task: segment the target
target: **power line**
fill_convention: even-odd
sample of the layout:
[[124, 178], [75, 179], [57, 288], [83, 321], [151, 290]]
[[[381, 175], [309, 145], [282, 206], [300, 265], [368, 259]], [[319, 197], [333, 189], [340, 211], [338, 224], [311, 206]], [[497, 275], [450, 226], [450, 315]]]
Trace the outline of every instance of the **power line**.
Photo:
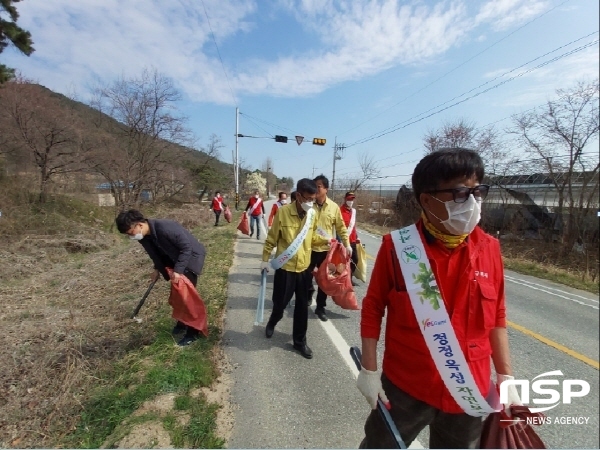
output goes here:
[[339, 133], [338, 136], [353, 130], [371, 121], [387, 112], [431, 86], [481, 55], [519, 31], [561, 6], [570, 1], [571, 0], [566, 0], [536, 17], [502, 38], [496, 41], [481, 51], [450, 70], [431, 82], [383, 111], [351, 128]]
[[[510, 73], [558, 50], [598, 32], [598, 30], [583, 37], [573, 41], [532, 60], [498, 77], [449, 100], [430, 109], [384, 130], [350, 144], [346, 147], [351, 147], [357, 145], [379, 138], [409, 126], [472, 99], [524, 75], [552, 63], [599, 43], [598, 39], [571, 50], [531, 68], [498, 83], [484, 90], [456, 102], [446, 107], [436, 110], [436, 109], [475, 90], [480, 88], [501, 77]], [[430, 114], [423, 116], [425, 113], [435, 110]]]
[[204, 0], [202, 0], [202, 3], [211, 35], [213, 41], [217, 51], [218, 56], [226, 78], [234, 103], [237, 107], [237, 100], [234, 93], [230, 83], [229, 78], [222, 59], [219, 48], [217, 44], [207, 11]]

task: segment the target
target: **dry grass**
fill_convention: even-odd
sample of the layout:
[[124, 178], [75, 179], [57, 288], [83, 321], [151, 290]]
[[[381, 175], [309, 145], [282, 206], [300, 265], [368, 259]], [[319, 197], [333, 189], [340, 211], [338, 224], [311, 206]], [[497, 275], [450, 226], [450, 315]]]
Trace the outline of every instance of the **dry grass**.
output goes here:
[[[153, 341], [155, 334], [152, 327], [134, 323], [128, 317], [146, 288], [151, 265], [141, 246], [132, 244], [123, 237], [102, 231], [101, 227], [87, 227], [87, 234], [81, 234], [81, 227], [77, 227], [73, 235], [23, 236], [5, 245], [0, 252], [4, 266], [0, 280], [0, 297], [3, 307], [0, 317], [0, 398], [0, 447], [52, 447], [75, 428], [84, 404], [96, 383], [95, 374], [122, 358], [131, 350], [139, 348]], [[210, 213], [195, 206], [172, 211], [167, 215], [191, 227], [212, 221]], [[168, 284], [162, 283], [156, 287], [143, 308], [149, 317], [160, 309], [159, 299], [168, 298]]]

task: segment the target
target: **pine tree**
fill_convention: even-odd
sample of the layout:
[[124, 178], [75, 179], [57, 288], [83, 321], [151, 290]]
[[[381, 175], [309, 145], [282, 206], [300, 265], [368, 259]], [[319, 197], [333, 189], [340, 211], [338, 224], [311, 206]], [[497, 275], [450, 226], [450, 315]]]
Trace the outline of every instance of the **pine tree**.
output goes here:
[[[32, 46], [33, 42], [31, 38], [31, 34], [27, 31], [19, 27], [16, 23], [19, 16], [14, 4], [22, 0], [0, 0], [0, 53], [11, 43], [25, 55], [29, 56], [34, 50]], [[14, 77], [14, 70], [0, 63], [0, 85]], [[8, 20], [5, 19], [7, 16]]]

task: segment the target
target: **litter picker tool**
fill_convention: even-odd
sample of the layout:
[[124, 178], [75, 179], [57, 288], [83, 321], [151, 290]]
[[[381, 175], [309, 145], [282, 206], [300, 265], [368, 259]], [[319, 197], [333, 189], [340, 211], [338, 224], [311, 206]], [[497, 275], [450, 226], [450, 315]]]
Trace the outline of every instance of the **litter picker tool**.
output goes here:
[[142, 321], [136, 317], [144, 303], [145, 303], [146, 299], [151, 291], [157, 280], [155, 280], [151, 282], [142, 298], [136, 307], [131, 316], [131, 319], [134, 320], [139, 323]]
[[[382, 400], [378, 397], [377, 404], [377, 409], [381, 415], [388, 430], [391, 434], [395, 442], [396, 448], [403, 449], [407, 449], [406, 445], [402, 439], [398, 430], [390, 414]], [[359, 348], [355, 346], [350, 348], [350, 354], [358, 369], [360, 371], [362, 367], [361, 364], [361, 352]]]
[[264, 304], [265, 298], [267, 273], [267, 269], [263, 269], [261, 275], [261, 283], [258, 300], [255, 320], [254, 325], [259, 325], [263, 323], [264, 319]]

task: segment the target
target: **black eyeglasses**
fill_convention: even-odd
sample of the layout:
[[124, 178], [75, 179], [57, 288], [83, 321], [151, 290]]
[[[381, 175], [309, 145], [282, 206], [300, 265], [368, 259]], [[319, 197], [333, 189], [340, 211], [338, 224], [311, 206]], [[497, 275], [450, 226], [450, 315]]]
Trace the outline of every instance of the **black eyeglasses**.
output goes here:
[[307, 202], [314, 202], [315, 200], [314, 198], [310, 198], [304, 197], [305, 196], [298, 192], [297, 191], [297, 196], [298, 196], [303, 200]]
[[471, 194], [477, 199], [483, 200], [487, 197], [489, 190], [489, 185], [482, 184], [472, 188], [464, 187], [449, 189], [442, 189], [426, 192], [425, 193], [433, 194], [434, 193], [452, 193], [454, 202], [459, 203], [464, 203], [469, 198]]

